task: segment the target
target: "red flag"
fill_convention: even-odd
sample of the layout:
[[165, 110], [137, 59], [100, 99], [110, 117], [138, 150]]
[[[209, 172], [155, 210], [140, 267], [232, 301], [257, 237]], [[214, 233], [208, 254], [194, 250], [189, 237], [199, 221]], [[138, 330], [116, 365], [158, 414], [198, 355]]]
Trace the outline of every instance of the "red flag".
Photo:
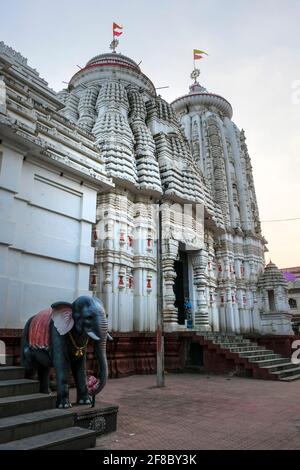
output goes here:
[[118, 23], [113, 22], [113, 36], [119, 36], [123, 34], [123, 32], [121, 31], [115, 31], [118, 29], [123, 29], [123, 26], [116, 24]]
[[123, 29], [123, 26], [116, 24], [118, 23], [113, 22], [113, 29]]

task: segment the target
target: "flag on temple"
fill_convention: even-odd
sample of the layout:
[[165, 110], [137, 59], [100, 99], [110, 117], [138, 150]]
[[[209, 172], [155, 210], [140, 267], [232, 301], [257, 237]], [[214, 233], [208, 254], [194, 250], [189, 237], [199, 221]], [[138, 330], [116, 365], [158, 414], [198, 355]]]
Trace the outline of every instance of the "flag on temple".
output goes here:
[[123, 27], [123, 26], [116, 24], [118, 23], [113, 22], [113, 36], [119, 36], [124, 33], [121, 31], [116, 31], [124, 28]]
[[202, 54], [209, 55], [204, 51], [196, 49], [194, 49], [193, 52], [194, 56], [194, 60], [202, 59], [203, 58]]

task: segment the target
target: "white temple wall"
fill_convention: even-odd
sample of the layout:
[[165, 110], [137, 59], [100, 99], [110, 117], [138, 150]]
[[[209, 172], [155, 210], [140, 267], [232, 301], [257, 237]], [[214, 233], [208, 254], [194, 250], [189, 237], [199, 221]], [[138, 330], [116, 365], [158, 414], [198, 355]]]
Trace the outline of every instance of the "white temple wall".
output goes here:
[[0, 258], [0, 289], [1, 295], [0, 328], [22, 328], [26, 320], [33, 314], [57, 300], [73, 301], [78, 295], [89, 294], [89, 270], [94, 261], [94, 250], [91, 246], [91, 228], [95, 218], [96, 208], [96, 190], [81, 184], [66, 176], [60, 176], [59, 171], [52, 170], [36, 161], [25, 155], [23, 150], [11, 145], [8, 141], [3, 141], [1, 147], [0, 192], [1, 201], [0, 210]]
[[97, 235], [95, 243], [96, 253], [96, 285], [93, 290], [104, 302], [108, 316], [109, 328], [113, 331], [127, 332], [134, 331], [155, 331], [156, 325], [157, 294], [156, 255], [155, 230], [152, 209], [152, 201], [146, 197], [135, 200], [135, 196], [121, 188], [117, 188], [114, 192], [100, 195], [98, 201], [96, 231]]

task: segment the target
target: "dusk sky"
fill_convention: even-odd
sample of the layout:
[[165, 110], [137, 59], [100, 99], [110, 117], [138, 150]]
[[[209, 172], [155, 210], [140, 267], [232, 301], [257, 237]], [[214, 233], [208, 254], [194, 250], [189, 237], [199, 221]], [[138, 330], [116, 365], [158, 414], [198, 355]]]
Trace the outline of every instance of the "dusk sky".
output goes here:
[[[248, 147], [252, 162], [263, 233], [268, 241], [267, 263], [270, 258], [280, 267], [300, 266], [300, 36], [299, 32], [300, 16], [300, 1], [296, 0], [184, 0], [115, 0], [110, 2], [99, 0], [51, 0], [12, 0], [1, 4], [1, 30], [0, 39], [27, 57], [30, 65], [38, 70], [52, 88], [58, 91], [66, 86], [62, 81], [68, 81], [75, 72], [96, 54], [109, 51], [112, 20], [124, 26], [124, 33], [120, 40], [119, 51], [139, 62], [142, 70], [154, 83], [156, 87], [170, 86], [159, 93], [169, 101], [187, 92], [191, 83], [190, 74], [193, 67], [192, 48], [203, 49], [210, 55], [200, 62], [200, 83], [210, 91], [221, 95], [233, 105], [233, 119], [239, 128], [245, 129]], [[271, 222], [275, 219], [299, 219], [286, 221]]]

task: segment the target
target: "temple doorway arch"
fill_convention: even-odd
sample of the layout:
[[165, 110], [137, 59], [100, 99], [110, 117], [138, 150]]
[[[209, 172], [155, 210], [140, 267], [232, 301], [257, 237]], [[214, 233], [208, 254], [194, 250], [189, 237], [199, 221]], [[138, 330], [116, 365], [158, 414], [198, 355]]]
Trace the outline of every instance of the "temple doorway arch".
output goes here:
[[173, 289], [175, 296], [175, 300], [174, 304], [178, 311], [178, 325], [185, 325], [186, 315], [186, 301], [190, 299], [189, 284], [189, 267], [188, 254], [183, 247], [182, 244], [179, 244], [178, 256], [174, 263], [174, 268], [176, 275], [174, 282]]

